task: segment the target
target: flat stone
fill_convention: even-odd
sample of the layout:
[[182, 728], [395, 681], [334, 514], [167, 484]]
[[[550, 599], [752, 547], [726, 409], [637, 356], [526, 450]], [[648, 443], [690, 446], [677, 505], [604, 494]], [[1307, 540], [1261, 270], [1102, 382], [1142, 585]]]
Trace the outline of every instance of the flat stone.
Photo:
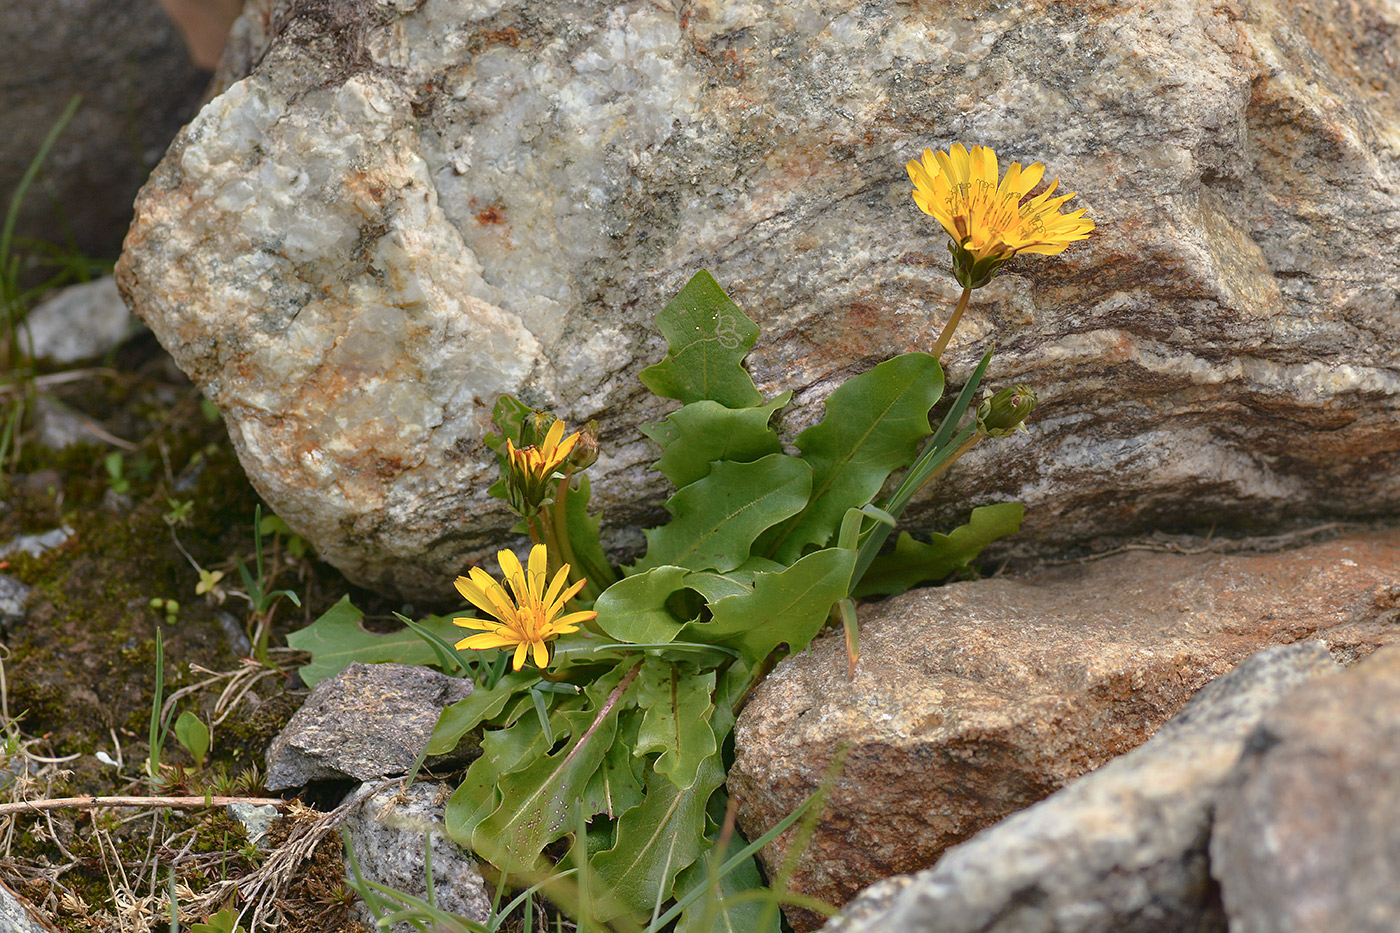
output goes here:
[[73, 533], [71, 528], [65, 526], [45, 532], [18, 536], [0, 545], [0, 558], [20, 550], [34, 557], [39, 557], [46, 551], [64, 544]]
[[913, 526], [947, 529], [975, 502], [1016, 499], [1029, 506], [1017, 547], [1030, 553], [1163, 527], [1263, 529], [1301, 518], [1381, 515], [1400, 507], [1400, 269], [1385, 248], [1400, 232], [1400, 165], [1392, 156], [1400, 113], [1400, 14], [1391, 0], [1259, 0], [1106, 5], [1088, 0], [965, 8], [956, 4], [607, 0], [436, 0], [432, 3], [255, 0], [235, 27], [220, 93], [178, 138], [144, 190], [117, 274], [127, 300], [219, 408], [248, 475], [279, 516], [355, 582], [421, 600], [502, 544], [514, 519], [488, 494], [497, 458], [483, 442], [495, 396], [506, 391], [575, 422], [600, 418], [603, 458], [591, 469], [610, 547], [659, 517], [667, 490], [635, 425], [664, 413], [635, 377], [663, 354], [652, 318], [696, 270], [709, 269], [764, 331], [749, 363], [766, 394], [797, 393], [780, 426], [786, 440], [815, 420], [834, 385], [891, 354], [931, 347], [957, 296], [940, 227], [912, 205], [904, 164], [928, 146], [990, 144], [1006, 163], [1041, 161], [1099, 224], [1096, 236], [1055, 258], [1016, 257], [975, 300], [945, 358], [954, 387], [994, 341], [990, 382], [1025, 381], [1040, 393], [1031, 437], [979, 445], [911, 508]]
[[[1205, 687], [1145, 744], [946, 852], [932, 869], [880, 883], [865, 892], [823, 928], [823, 933], [1014, 933], [1033, 930], [1060, 933], [1226, 933], [1225, 917], [1209, 874], [1207, 853], [1212, 805], [1229, 778], [1250, 733], [1272, 706], [1304, 684], [1322, 679], [1339, 667], [1319, 642], [1267, 648]], [[1341, 926], [1314, 929], [1357, 929]]]
[[27, 602], [32, 588], [16, 578], [8, 575], [0, 574], [0, 626], [9, 626], [23, 621], [27, 611]]
[[244, 826], [249, 842], [262, 848], [261, 843], [274, 822], [280, 815], [277, 807], [270, 804], [258, 806], [245, 803], [230, 803], [226, 809], [229, 816]]
[[1279, 703], [1253, 732], [1227, 790], [1217, 803], [1210, 852], [1211, 873], [1219, 882], [1231, 933], [1309, 933], [1314, 930], [1383, 933], [1400, 929], [1400, 889], [1396, 885], [1400, 848], [1400, 648], [1386, 646], [1351, 668], [1313, 681]]
[[[1360, 534], [1273, 554], [1191, 555], [1134, 551], [1088, 563], [1049, 568], [1025, 579], [996, 578], [921, 590], [861, 607], [861, 658], [854, 683], [848, 680], [844, 639], [838, 631], [821, 636], [806, 652], [782, 661], [754, 693], [738, 720], [729, 790], [739, 800], [739, 823], [749, 839], [759, 836], [818, 788], [838, 750], [846, 749], [845, 765], [792, 877], [792, 888], [838, 906], [880, 878], [928, 867], [947, 849], [1144, 742], [1202, 686], [1266, 646], [1320, 638], [1338, 659], [1351, 660], [1399, 637], [1400, 531]], [[791, 830], [760, 855], [771, 874], [781, 863]]]
[[395, 664], [362, 664], [354, 662], [336, 676], [320, 681], [268, 750], [267, 788], [274, 791], [301, 786], [316, 780], [352, 778], [363, 781], [406, 773], [426, 744], [443, 708], [468, 696], [473, 688], [470, 679], [454, 678], [423, 667]]
[[[361, 876], [427, 901], [425, 839], [431, 834], [431, 869], [434, 882], [434, 892], [437, 908], [484, 924], [492, 915], [492, 891], [482, 877], [470, 852], [452, 842], [443, 823], [445, 803], [455, 789], [444, 784], [415, 782], [409, 788], [389, 787], [367, 798], [348, 815], [344, 824]], [[411, 924], [403, 922], [391, 926], [392, 933], [417, 933]], [[360, 920], [373, 930], [374, 920], [360, 904]]]
[[99, 358], [141, 330], [142, 325], [128, 310], [120, 295], [114, 277], [106, 276], [96, 280], [66, 287], [31, 310], [24, 318], [24, 327], [30, 339], [21, 346], [36, 358], [64, 364]]

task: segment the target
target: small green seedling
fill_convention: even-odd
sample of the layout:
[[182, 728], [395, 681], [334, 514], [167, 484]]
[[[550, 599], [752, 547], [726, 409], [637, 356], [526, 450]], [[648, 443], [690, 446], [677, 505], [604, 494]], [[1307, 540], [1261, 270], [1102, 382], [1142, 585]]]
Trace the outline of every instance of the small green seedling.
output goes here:
[[186, 711], [179, 716], [174, 726], [175, 736], [182, 746], [187, 749], [195, 760], [196, 767], [202, 769], [211, 743], [211, 733], [209, 727], [194, 713]]
[[244, 933], [244, 928], [239, 924], [237, 911], [231, 908], [227, 908], [205, 919], [205, 922], [193, 924], [190, 928], [190, 933]]
[[176, 600], [165, 598], [155, 597], [150, 600], [149, 604], [151, 608], [159, 613], [163, 613], [167, 624], [173, 625], [178, 622], [178, 616], [180, 605]]

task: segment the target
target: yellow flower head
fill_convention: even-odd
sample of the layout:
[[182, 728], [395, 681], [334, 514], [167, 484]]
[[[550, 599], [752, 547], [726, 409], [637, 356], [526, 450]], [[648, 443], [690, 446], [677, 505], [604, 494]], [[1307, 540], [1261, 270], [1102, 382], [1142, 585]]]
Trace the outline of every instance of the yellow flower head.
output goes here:
[[522, 514], [533, 514], [550, 494], [551, 479], [568, 457], [580, 439], [580, 431], [564, 438], [565, 423], [556, 419], [539, 445], [516, 448], [512, 440], [506, 439], [507, 474], [506, 479], [509, 501]]
[[520, 671], [528, 655], [541, 670], [548, 666], [550, 658], [549, 642], [560, 635], [577, 632], [579, 624], [596, 618], [597, 612], [581, 611], [558, 616], [567, 602], [583, 588], [585, 580], [567, 586], [569, 565], [562, 566], [546, 588], [548, 556], [545, 545], [533, 546], [528, 559], [528, 567], [523, 567], [513, 552], [503, 549], [497, 555], [510, 592], [481, 568], [472, 568], [468, 576], [456, 578], [455, 584], [458, 591], [476, 607], [496, 617], [497, 621], [454, 617], [453, 624], [483, 631], [456, 642], [456, 649], [482, 650], [514, 646], [513, 670]]
[[998, 160], [992, 149], [975, 145], [970, 152], [956, 143], [946, 152], [925, 149], [920, 160], [910, 161], [906, 167], [914, 185], [913, 198], [920, 209], [939, 221], [950, 237], [956, 275], [965, 288], [978, 288], [990, 280], [1000, 265], [1018, 253], [1059, 254], [1071, 243], [1088, 237], [1096, 226], [1082, 208], [1070, 214], [1059, 214], [1059, 208], [1075, 194], [1052, 197], [1059, 183], [1056, 178], [1045, 191], [1027, 201], [1025, 196], [1041, 181], [1046, 167], [1036, 162], [1025, 168], [1014, 162], [1003, 177], [999, 177]]

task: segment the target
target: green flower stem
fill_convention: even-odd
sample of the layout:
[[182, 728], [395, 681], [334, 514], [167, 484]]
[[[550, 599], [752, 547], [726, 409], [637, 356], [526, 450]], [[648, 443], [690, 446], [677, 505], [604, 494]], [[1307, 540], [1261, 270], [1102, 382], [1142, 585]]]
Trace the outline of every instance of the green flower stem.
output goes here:
[[[949, 441], [935, 450], [930, 450], [912, 469], [884, 507], [891, 515], [898, 517], [916, 492], [946, 469], [949, 465], [973, 446], [980, 437], [975, 423], [965, 428]], [[851, 579], [851, 593], [859, 582], [892, 532], [893, 526], [882, 522], [875, 525], [860, 543], [855, 567]]]
[[[564, 477], [560, 480], [556, 492], [553, 506], [552, 525], [557, 540], [558, 552], [563, 562], [569, 565], [571, 571], [570, 582], [576, 582], [581, 579], [585, 581], [584, 588], [580, 591], [579, 598], [589, 602], [596, 600], [601, 591], [591, 579], [584, 577], [585, 569], [577, 558], [568, 533], [566, 498], [570, 490], [569, 485], [573, 470], [566, 470]], [[571, 600], [571, 610], [575, 608]]]
[[931, 351], [931, 355], [941, 360], [941, 356], [958, 324], [969, 303], [972, 291], [972, 287], [965, 287], [953, 312], [943, 329], [936, 343]]
[[[990, 348], [984, 355], [948, 411], [938, 429], [899, 486], [884, 505], [883, 510], [897, 520], [915, 492], [941, 470], [941, 466], [976, 432], [976, 422], [955, 436], [956, 426], [971, 405], [994, 352]], [[893, 525], [881, 522], [865, 534], [859, 546], [856, 566], [851, 578], [851, 593], [854, 591], [893, 529]]]

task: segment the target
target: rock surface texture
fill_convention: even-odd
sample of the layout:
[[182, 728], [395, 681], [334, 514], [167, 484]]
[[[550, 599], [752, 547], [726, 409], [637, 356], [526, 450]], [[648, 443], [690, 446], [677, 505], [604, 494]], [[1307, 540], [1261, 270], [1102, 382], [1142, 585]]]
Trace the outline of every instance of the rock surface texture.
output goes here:
[[449, 677], [426, 668], [397, 664], [362, 664], [355, 662], [335, 676], [320, 682], [269, 748], [266, 785], [271, 791], [299, 787], [316, 780], [353, 778], [361, 781], [406, 773], [426, 744], [443, 708], [471, 694], [471, 680]]
[[[492, 894], [469, 853], [449, 840], [443, 822], [445, 803], [454, 788], [442, 784], [416, 782], [406, 789], [395, 785], [372, 794], [351, 811], [344, 824], [360, 870], [364, 878], [427, 901], [425, 839], [431, 833], [431, 869], [434, 882], [433, 895], [437, 908], [482, 924], [492, 917]], [[367, 929], [375, 929], [374, 918], [362, 903], [356, 910]], [[390, 926], [391, 933], [415, 933], [416, 927], [406, 921]], [[368, 790], [367, 784], [356, 793]]]
[[1380, 932], [1400, 929], [1400, 891], [1395, 883], [1400, 856], [1400, 668], [1400, 648], [1382, 649], [1350, 670], [1322, 678], [1291, 695], [1272, 710], [1252, 736], [1231, 786], [1217, 804], [1210, 853], [1212, 872], [1220, 886], [1232, 933], [1310, 933], [1314, 931]]
[[[949, 850], [932, 869], [872, 886], [823, 928], [823, 933], [1006, 933], [1031, 930], [1064, 933], [1225, 933], [1225, 915], [1208, 871], [1211, 807], [1229, 778], [1254, 727], [1270, 708], [1301, 685], [1339, 669], [1325, 648], [1312, 642], [1266, 649], [1204, 688], [1146, 744], [1124, 755], [1042, 801]], [[1308, 929], [1357, 929], [1343, 925]]]
[[72, 241], [88, 256], [115, 257], [130, 222], [133, 198], [181, 126], [194, 114], [208, 79], [191, 63], [178, 30], [153, 0], [8, 0], [0, 5], [0, 30], [10, 51], [0, 72], [0, 113], [6, 117], [0, 137], [0, 204], [5, 205], [73, 94], [80, 94], [84, 101], [46, 160], [39, 182], [31, 188], [19, 214], [15, 235], [35, 238], [52, 245]]
[[[843, 770], [793, 876], [792, 887], [838, 906], [878, 879], [930, 866], [944, 850], [1147, 740], [1200, 687], [1266, 646], [1320, 638], [1338, 659], [1351, 661], [1400, 636], [1400, 532], [1358, 535], [1275, 554], [1224, 556], [1135, 552], [1049, 570], [1027, 580], [992, 579], [921, 590], [862, 608], [861, 658], [854, 683], [848, 680], [844, 640], [838, 632], [822, 636], [804, 653], [784, 660], [756, 690], [738, 721], [729, 790], [739, 800], [739, 824], [749, 839], [759, 836], [817, 789], [839, 749], [847, 749]], [[763, 851], [769, 872], [781, 864], [791, 832]]]
[[903, 165], [927, 146], [987, 143], [1009, 161], [1043, 161], [1100, 224], [1096, 237], [1051, 260], [1020, 256], [976, 300], [945, 360], [956, 385], [994, 339], [992, 382], [1025, 381], [1040, 393], [1034, 433], [1010, 459], [992, 443], [973, 451], [911, 515], [915, 524], [948, 525], [971, 500], [1019, 499], [1029, 507], [1020, 547], [1043, 548], [1168, 525], [1263, 525], [1300, 516], [1377, 514], [1400, 506], [1400, 475], [1388, 467], [1400, 446], [1400, 272], [1387, 245], [1400, 233], [1400, 12], [1392, 0], [1286, 0], [949, 4], [628, 0], [261, 1], [235, 27], [228, 88], [180, 135], [144, 192], [117, 276], [131, 305], [221, 409], [252, 482], [281, 516], [356, 582], [424, 598], [497, 543], [511, 522], [485, 491], [496, 470], [483, 441], [494, 396], [507, 391], [577, 422], [598, 415], [604, 428], [594, 496], [613, 530], [655, 521], [665, 494], [634, 425], [660, 414], [634, 377], [663, 352], [651, 318], [695, 271], [708, 267], [764, 330], [750, 363], [765, 392], [796, 391], [787, 437], [820, 416], [820, 402], [839, 380], [897, 352], [930, 347], [956, 296], [943, 233], [913, 206]]

